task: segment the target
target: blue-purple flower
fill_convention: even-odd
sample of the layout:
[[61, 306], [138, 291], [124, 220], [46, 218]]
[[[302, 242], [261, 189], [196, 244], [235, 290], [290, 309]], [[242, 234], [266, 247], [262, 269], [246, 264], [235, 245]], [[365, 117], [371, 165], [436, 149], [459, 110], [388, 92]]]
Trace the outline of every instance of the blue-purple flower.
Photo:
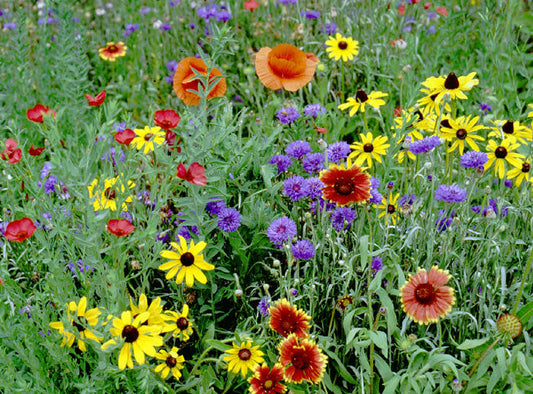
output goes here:
[[316, 104], [311, 104], [307, 105], [304, 109], [304, 115], [308, 116], [314, 119], [325, 114], [327, 109], [320, 104], [318, 103]]
[[284, 181], [284, 195], [288, 197], [293, 201], [298, 201], [303, 198], [307, 196], [308, 190], [308, 186], [305, 178], [298, 176], [294, 176]]
[[285, 148], [285, 152], [289, 157], [294, 158], [299, 160], [312, 151], [310, 145], [307, 141], [297, 140], [299, 141], [295, 141], [290, 144]]
[[349, 229], [352, 223], [356, 219], [357, 215], [356, 211], [348, 207], [338, 207], [331, 213], [330, 220], [333, 228], [339, 231], [345, 230]]
[[456, 185], [446, 185], [444, 184], [439, 186], [435, 192], [435, 200], [449, 202], [447, 203], [461, 202], [465, 201], [467, 194], [465, 189], [463, 189]]
[[269, 162], [269, 164], [274, 164], [276, 165], [278, 170], [278, 174], [279, 174], [288, 170], [287, 169], [292, 165], [292, 160], [289, 156], [285, 155], [274, 155]]
[[326, 151], [328, 161], [335, 163], [339, 163], [342, 160], [346, 159], [351, 152], [350, 145], [344, 141], [336, 142], [329, 145]]
[[301, 115], [298, 111], [296, 107], [292, 106], [288, 107], [285, 107], [279, 110], [276, 116], [281, 123], [286, 124], [290, 124], [295, 122]]
[[217, 224], [220, 230], [228, 233], [232, 232], [236, 230], [240, 227], [241, 217], [239, 211], [233, 208], [222, 208], [218, 215], [218, 220]]
[[297, 228], [295, 222], [291, 219], [287, 217], [283, 216], [279, 218], [274, 220], [267, 230], [267, 235], [270, 241], [275, 245], [280, 245], [284, 242], [291, 240], [297, 233]]
[[464, 153], [461, 157], [461, 161], [460, 162], [461, 166], [468, 168], [474, 168], [483, 171], [485, 163], [488, 161], [488, 156], [486, 152], [469, 151]]
[[409, 151], [416, 155], [429, 152], [437, 146], [441, 144], [440, 138], [436, 136], [430, 136], [410, 143], [409, 147]]
[[305, 156], [302, 161], [302, 166], [307, 173], [312, 174], [318, 173], [325, 168], [324, 165], [325, 157], [323, 153], [318, 152], [316, 153], [310, 153]]

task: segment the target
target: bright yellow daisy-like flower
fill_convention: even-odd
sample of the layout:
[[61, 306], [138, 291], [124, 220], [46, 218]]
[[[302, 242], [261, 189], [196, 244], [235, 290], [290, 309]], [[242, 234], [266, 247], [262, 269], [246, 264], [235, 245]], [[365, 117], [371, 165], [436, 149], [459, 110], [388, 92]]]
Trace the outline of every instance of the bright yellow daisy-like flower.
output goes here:
[[139, 298], [139, 302], [138, 306], [133, 303], [130, 298], [130, 308], [133, 318], [134, 318], [142, 313], [146, 312], [150, 313], [147, 322], [148, 325], [154, 325], [165, 326], [165, 322], [163, 312], [163, 308], [161, 304], [161, 298], [159, 297], [155, 298], [149, 306], [146, 295], [143, 293]]
[[[109, 209], [113, 211], [117, 211], [117, 201], [121, 200], [122, 204], [121, 206], [123, 211], [127, 211], [128, 209], [126, 202], [130, 202], [134, 199], [132, 195], [126, 196], [121, 196], [126, 190], [125, 184], [119, 176], [104, 180], [104, 184], [102, 188], [96, 188], [99, 182], [98, 179], [94, 179], [88, 187], [89, 197], [93, 200], [92, 203], [95, 211], [106, 209]], [[135, 187], [135, 183], [131, 180], [127, 182], [129, 190]]]
[[382, 199], [382, 203], [378, 207], [381, 211], [377, 217], [381, 218], [385, 216], [386, 222], [388, 224], [389, 217], [393, 224], [395, 225], [398, 218], [398, 213], [402, 209], [398, 207], [397, 202], [399, 198], [399, 192], [394, 195], [392, 193]]
[[519, 143], [524, 144], [533, 139], [533, 135], [532, 131], [518, 121], [508, 120], [495, 120], [491, 122], [495, 125], [489, 129], [493, 130], [487, 135], [490, 137], [497, 137], [503, 139], [511, 137], [516, 139]]
[[452, 145], [448, 148], [448, 152], [451, 152], [458, 148], [461, 155], [464, 153], [465, 143], [469, 145], [472, 150], [479, 152], [480, 150], [475, 141], [477, 139], [483, 142], [484, 138], [474, 133], [485, 128], [483, 125], [476, 125], [479, 119], [479, 115], [473, 118], [469, 117], [460, 117], [456, 119], [448, 119], [448, 125], [451, 127], [441, 127], [441, 137], [449, 141], [453, 141]]
[[122, 347], [118, 359], [118, 365], [119, 369], [123, 370], [128, 366], [131, 370], [133, 367], [133, 356], [140, 366], [145, 363], [145, 354], [151, 357], [155, 357], [156, 353], [155, 348], [163, 345], [163, 339], [159, 334], [161, 331], [161, 327], [156, 325], [142, 325], [148, 320], [150, 313], [146, 312], [139, 314], [137, 317], [133, 318], [131, 311], [126, 311], [122, 313], [120, 318], [113, 318], [113, 327], [109, 331], [116, 339], [111, 339], [102, 345], [103, 351], [115, 343], [123, 341]]
[[[413, 128], [413, 131], [404, 136], [397, 140], [397, 145], [401, 145], [400, 150], [394, 157], [396, 158], [399, 164], [402, 164], [406, 157], [413, 161], [417, 160], [416, 159], [416, 155], [409, 150], [410, 143], [423, 138], [422, 134], [417, 130]], [[392, 137], [396, 137], [395, 133]]]
[[77, 305], [73, 300], [68, 305], [67, 313], [70, 326], [65, 328], [63, 322], [59, 321], [50, 323], [50, 327], [58, 330], [63, 337], [61, 346], [71, 347], [73, 344], [76, 337], [79, 350], [86, 352], [87, 349], [84, 340], [85, 338], [93, 340], [97, 342], [101, 342], [102, 338], [94, 334], [88, 327], [95, 327], [98, 323], [98, 316], [102, 313], [97, 307], [86, 311], [87, 305], [87, 297], [82, 297]]
[[252, 341], [246, 341], [239, 345], [233, 344], [233, 348], [225, 351], [228, 355], [224, 357], [224, 360], [228, 362], [228, 371], [232, 372], [236, 374], [240, 371], [244, 379], [249, 370], [253, 370], [256, 366], [264, 361], [263, 357], [264, 353], [259, 349], [259, 346], [252, 346]]
[[355, 165], [360, 166], [366, 161], [369, 168], [371, 168], [373, 163], [373, 159], [382, 164], [381, 156], [386, 154], [387, 148], [391, 147], [387, 142], [387, 136], [379, 136], [374, 138], [374, 137], [370, 131], [365, 135], [360, 133], [361, 142], [354, 143], [351, 147], [354, 151], [348, 156], [354, 160]]
[[328, 56], [336, 61], [340, 59], [345, 62], [349, 60], [351, 61], [359, 52], [358, 41], [353, 40], [351, 37], [343, 37], [341, 34], [337, 33], [335, 37], [329, 36], [329, 40], [325, 42], [326, 48], [326, 52], [328, 52]]
[[351, 97], [348, 98], [346, 103], [340, 105], [337, 107], [341, 110], [351, 108], [349, 113], [350, 117], [354, 116], [358, 111], [365, 112], [365, 105], [368, 105], [372, 107], [377, 109], [385, 104], [385, 101], [381, 99], [389, 94], [378, 91], [371, 92], [368, 96], [363, 90], [358, 90], [356, 94], [355, 98]]
[[103, 48], [99, 48], [99, 55], [103, 60], [110, 61], [115, 61], [119, 57], [125, 56], [127, 48], [122, 41], [115, 44], [114, 42], [110, 42]]
[[524, 155], [514, 152], [520, 145], [514, 137], [509, 137], [499, 143], [493, 140], [489, 140], [487, 148], [488, 161], [485, 165], [485, 171], [489, 170], [494, 164], [495, 175], [502, 179], [505, 177], [505, 162], [507, 161], [512, 167], [520, 167], [521, 163], [519, 159], [523, 159]]
[[154, 144], [161, 145], [165, 142], [165, 132], [161, 131], [161, 127], [151, 127], [147, 126], [143, 129], [134, 129], [136, 136], [131, 142], [129, 146], [135, 146], [137, 150], [142, 150], [144, 147], [143, 153], [146, 154], [149, 152], [154, 150]]
[[180, 284], [185, 281], [187, 287], [193, 287], [195, 280], [203, 284], [207, 284], [207, 278], [203, 272], [204, 271], [214, 270], [214, 266], [206, 262], [203, 257], [203, 254], [198, 254], [205, 248], [206, 243], [202, 241], [195, 245], [192, 239], [189, 247], [184, 237], [179, 236], [180, 244], [171, 241], [171, 245], [177, 252], [171, 250], [165, 251], [161, 251], [160, 255], [171, 260], [157, 267], [161, 270], [170, 270], [166, 275], [166, 279], [170, 279], [176, 276], [176, 283]]
[[[420, 107], [424, 109], [424, 111], [430, 114], [434, 114], [438, 117], [441, 111], [441, 107], [440, 102], [438, 103], [434, 102], [439, 94], [439, 92], [435, 90], [421, 88], [421, 92], [426, 95], [417, 101], [417, 103]], [[451, 110], [449, 103], [444, 103], [444, 111], [450, 112]], [[434, 76], [429, 78], [435, 78]]]
[[439, 77], [431, 77], [421, 84], [430, 90], [432, 95], [437, 94], [434, 99], [435, 105], [439, 105], [444, 95], [448, 92], [451, 100], [460, 99], [465, 99], [469, 98], [463, 93], [470, 90], [475, 86], [479, 84], [479, 79], [474, 78], [477, 73], [473, 72], [465, 76], [458, 77], [452, 72], [446, 77], [441, 76]]
[[193, 325], [192, 321], [188, 318], [189, 308], [188, 304], [183, 304], [183, 311], [179, 313], [172, 311], [167, 311], [164, 318], [167, 323], [163, 331], [166, 332], [172, 332], [174, 336], [179, 338], [182, 342], [188, 341], [193, 332]]
[[431, 123], [430, 118], [433, 114], [425, 108], [423, 107], [421, 108], [411, 108], [407, 111], [402, 109], [400, 116], [395, 116], [394, 121], [395, 125], [390, 128], [396, 130], [410, 130], [410, 133], [414, 131], [412, 129], [417, 132], [416, 138], [420, 139], [424, 137], [419, 133], [419, 130], [428, 131], [429, 126]]
[[184, 364], [185, 360], [183, 356], [178, 354], [178, 347], [172, 347], [171, 351], [161, 350], [155, 354], [155, 357], [160, 360], [164, 361], [163, 363], [158, 365], [155, 369], [155, 373], [160, 373], [162, 378], [166, 379], [171, 372], [176, 380], [179, 380], [182, 375], [181, 371], [184, 367], [183, 362]]
[[507, 178], [514, 179], [517, 187], [521, 185], [522, 181], [530, 182], [533, 183], [533, 177], [529, 176], [531, 165], [530, 160], [528, 159], [522, 162], [520, 166], [514, 168], [508, 171]]

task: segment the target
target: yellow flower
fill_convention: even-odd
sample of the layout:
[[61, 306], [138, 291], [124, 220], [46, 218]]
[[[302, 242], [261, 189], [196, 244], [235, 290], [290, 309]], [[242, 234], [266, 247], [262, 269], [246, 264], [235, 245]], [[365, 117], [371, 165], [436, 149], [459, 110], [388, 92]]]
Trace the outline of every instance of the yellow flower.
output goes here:
[[466, 117], [460, 117], [454, 120], [450, 118], [448, 121], [449, 127], [441, 127], [441, 137], [449, 141], [454, 141], [448, 151], [448, 152], [452, 152], [458, 147], [461, 155], [464, 153], [465, 142], [469, 145], [472, 150], [479, 152], [479, 147], [474, 140], [476, 139], [483, 141], [483, 137], [474, 134], [476, 131], [484, 129], [484, 126], [480, 125], [475, 126], [479, 119], [479, 115], [470, 120], [470, 116]]
[[149, 152], [154, 150], [154, 143], [158, 145], [162, 145], [165, 140], [165, 131], [160, 131], [161, 127], [149, 127], [147, 126], [143, 129], [134, 129], [136, 136], [131, 142], [129, 146], [135, 146], [138, 151], [144, 148], [143, 154], [147, 154]]
[[206, 262], [203, 257], [203, 254], [198, 254], [205, 248], [206, 243], [202, 241], [195, 245], [193, 240], [191, 240], [190, 248], [187, 244], [186, 239], [179, 235], [180, 245], [171, 241], [171, 245], [177, 252], [171, 250], [165, 251], [161, 251], [160, 255], [171, 260], [157, 267], [161, 270], [170, 270], [166, 275], [166, 279], [170, 279], [175, 276], [177, 285], [185, 281], [187, 287], [192, 287], [195, 280], [203, 284], [207, 283], [207, 279], [205, 275], [202, 271], [214, 270], [214, 266]]
[[[421, 92], [425, 94], [425, 96], [417, 101], [417, 104], [424, 109], [427, 113], [436, 114], [437, 118], [440, 115], [441, 109], [440, 105], [435, 102], [436, 99], [440, 92], [436, 90], [426, 89], [422, 88]], [[447, 102], [444, 106], [444, 111], [451, 112], [451, 107]], [[429, 78], [435, 78], [434, 76]]]
[[329, 40], [325, 42], [326, 48], [326, 52], [330, 52], [327, 55], [337, 61], [342, 58], [344, 62], [351, 60], [359, 53], [358, 41], [353, 40], [351, 37], [343, 37], [341, 34], [337, 33], [335, 38], [329, 35]]
[[156, 367], [155, 370], [156, 373], [161, 373], [161, 378], [166, 379], [171, 371], [176, 380], [179, 380], [182, 375], [180, 370], [184, 368], [183, 364], [185, 361], [184, 357], [178, 354], [178, 347], [173, 347], [170, 352], [168, 352], [162, 349], [154, 356], [158, 359], [165, 362]]
[[366, 136], [364, 134], [360, 134], [361, 142], [354, 143], [351, 147], [354, 151], [348, 156], [351, 158], [355, 158], [354, 162], [356, 166], [361, 166], [366, 161], [369, 168], [372, 168], [373, 158], [380, 163], [382, 163], [381, 159], [381, 155], [385, 155], [387, 149], [391, 145], [386, 143], [388, 139], [386, 136], [373, 137], [372, 133], [368, 132]]
[[132, 313], [132, 317], [134, 318], [140, 314], [146, 312], [150, 313], [147, 322], [148, 325], [154, 325], [165, 326], [164, 316], [162, 312], [163, 308], [161, 304], [161, 298], [159, 297], [153, 300], [149, 307], [148, 304], [146, 294], [142, 293], [139, 299], [139, 304], [137, 307], [130, 298], [130, 309]]
[[186, 303], [183, 306], [183, 311], [179, 314], [173, 311], [166, 311], [167, 315], [164, 315], [164, 319], [169, 322], [164, 329], [164, 332], [172, 332], [175, 337], [179, 336], [179, 339], [184, 342], [189, 340], [190, 336], [193, 332], [193, 323], [188, 319], [189, 307]]
[[474, 78], [476, 74], [474, 71], [466, 76], [457, 77], [452, 71], [447, 77], [440, 76], [438, 77], [431, 77], [421, 84], [428, 88], [432, 93], [430, 94], [436, 94], [434, 101], [436, 105], [439, 105], [443, 97], [448, 92], [451, 100], [458, 99], [467, 99], [467, 96], [463, 93], [466, 91], [470, 91], [473, 87], [479, 83], [479, 80]]
[[107, 349], [111, 345], [123, 340], [122, 346], [118, 360], [118, 365], [119, 369], [124, 370], [126, 366], [133, 368], [132, 350], [136, 361], [140, 365], [145, 364], [145, 354], [151, 357], [155, 357], [156, 353], [155, 348], [163, 345], [163, 338], [158, 334], [162, 331], [160, 326], [142, 325], [149, 319], [150, 312], [144, 312], [133, 318], [131, 311], [126, 311], [122, 313], [120, 318], [113, 318], [113, 327], [109, 331], [117, 340], [111, 339], [101, 346], [103, 350]]
[[232, 372], [236, 374], [240, 371], [244, 379], [249, 370], [253, 370], [256, 366], [264, 361], [263, 357], [264, 353], [259, 349], [259, 346], [252, 346], [252, 341], [247, 341], [240, 344], [239, 346], [233, 343], [233, 348], [225, 351], [228, 355], [224, 357], [224, 360], [228, 362], [228, 371]]
[[528, 107], [532, 108], [530, 109], [532, 110], [528, 113], [527, 117], [529, 118], [533, 118], [533, 102], [532, 104], [528, 104]]
[[[95, 327], [98, 323], [98, 316], [102, 313], [97, 307], [86, 311], [87, 303], [87, 297], [82, 297], [77, 305], [74, 301], [69, 302], [67, 313], [69, 322], [72, 327], [65, 328], [62, 321], [52, 322], [50, 323], [50, 327], [59, 331], [63, 338], [61, 346], [71, 347], [73, 344], [75, 339], [77, 339], [78, 348], [82, 351], [86, 351], [84, 339], [87, 338], [101, 343], [102, 338], [95, 335], [88, 327]], [[77, 334], [74, 334], [70, 331], [73, 331]]]
[[350, 117], [354, 116], [358, 111], [365, 112], [365, 105], [367, 104], [372, 107], [377, 109], [385, 104], [385, 100], [380, 99], [389, 95], [379, 91], [372, 92], [368, 95], [362, 90], [358, 90], [356, 94], [355, 98], [351, 97], [348, 98], [346, 103], [340, 105], [337, 107], [341, 110], [351, 108], [349, 113]]
[[[95, 212], [103, 209], [109, 209], [113, 211], [117, 210], [117, 198], [120, 194], [124, 193], [126, 189], [123, 181], [122, 181], [119, 176], [104, 180], [104, 185], [102, 189], [97, 189], [98, 179], [94, 179], [88, 187], [89, 198], [94, 199], [92, 202]], [[133, 200], [133, 196], [129, 194], [123, 201], [121, 206], [123, 211], [127, 211], [128, 209], [126, 202], [130, 202]], [[135, 183], [129, 181], [127, 182], [129, 189], [135, 187]]]
[[513, 151], [519, 147], [520, 145], [514, 137], [509, 137], [500, 142], [499, 144], [493, 140], [489, 140], [487, 148], [488, 161], [485, 165], [485, 172], [494, 165], [496, 175], [501, 179], [503, 179], [505, 175], [505, 160], [514, 167], [520, 167], [521, 165], [520, 159], [524, 158], [524, 156]]
[[115, 44], [114, 42], [110, 42], [103, 48], [99, 48], [99, 55], [103, 60], [110, 61], [115, 61], [119, 57], [125, 56], [127, 48], [122, 41]]
[[399, 197], [399, 193], [394, 194], [396, 195], [391, 194], [383, 198], [382, 203], [378, 207], [382, 212], [378, 215], [379, 219], [386, 215], [386, 223], [388, 222], [389, 216], [395, 226], [398, 216], [399, 209], [398, 211], [397, 201]]
[[529, 176], [531, 164], [529, 158], [521, 163], [521, 165], [509, 170], [507, 174], [507, 178], [512, 179], [516, 178], [515, 181], [516, 186], [519, 187], [523, 181], [529, 182], [533, 183], [533, 178]]
[[495, 120], [491, 122], [495, 125], [489, 129], [493, 130], [487, 135], [490, 137], [497, 137], [502, 139], [506, 138], [513, 137], [521, 144], [525, 144], [533, 139], [532, 131], [517, 121], [507, 120]]

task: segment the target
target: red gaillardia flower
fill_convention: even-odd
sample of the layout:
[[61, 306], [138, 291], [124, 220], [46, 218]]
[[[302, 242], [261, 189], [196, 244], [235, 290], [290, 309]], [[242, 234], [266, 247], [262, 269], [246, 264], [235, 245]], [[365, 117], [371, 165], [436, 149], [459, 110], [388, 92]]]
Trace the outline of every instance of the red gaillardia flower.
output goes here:
[[258, 8], [260, 4], [255, 0], [249, 0], [244, 2], [244, 9], [251, 11], [252, 11]]
[[110, 61], [115, 61], [119, 57], [125, 56], [127, 48], [122, 41], [115, 44], [114, 42], [110, 42], [103, 48], [99, 48], [99, 55], [103, 60]]
[[[225, 94], [227, 88], [225, 78], [221, 77], [222, 73], [217, 68], [212, 68], [211, 72], [208, 79], [209, 87], [204, 87], [197, 74], [199, 74], [205, 77], [208, 69], [206, 64], [201, 58], [187, 57], [179, 62], [174, 76], [173, 87], [178, 97], [187, 105], [198, 105], [201, 98], [197, 93], [201, 85], [205, 89], [209, 89], [207, 97], [208, 100], [214, 97], [219, 97]], [[220, 77], [216, 83], [215, 85], [215, 79]]]
[[179, 124], [181, 118], [174, 110], [168, 109], [170, 110], [160, 110], [155, 112], [154, 116], [154, 120], [156, 124], [164, 130], [168, 130], [174, 128]]
[[51, 110], [50, 111], [49, 106], [45, 106], [41, 104], [37, 104], [32, 108], [27, 110], [27, 116], [29, 120], [38, 123], [43, 123], [44, 119], [43, 120], [43, 115], [48, 114], [52, 115], [55, 119], [56, 115], [56, 111], [55, 110]]
[[18, 162], [21, 158], [22, 152], [20, 148], [17, 148], [18, 144], [17, 140], [11, 139], [7, 139], [5, 142], [5, 147], [7, 148], [2, 151], [0, 156], [2, 160], [7, 160], [10, 164], [14, 164]]
[[4, 236], [10, 241], [21, 242], [28, 238], [32, 236], [32, 235], [36, 229], [36, 227], [31, 219], [27, 218], [23, 218], [9, 223], [8, 224], [5, 230]]
[[264, 86], [270, 89], [277, 90], [282, 88], [288, 91], [294, 92], [306, 85], [314, 76], [316, 65], [316, 58], [307, 54], [293, 45], [287, 44], [280, 44], [273, 48], [265, 47], [260, 49], [255, 58], [255, 66], [257, 75]]
[[114, 139], [120, 144], [124, 145], [129, 146], [131, 142], [136, 136], [135, 132], [133, 130], [129, 129], [125, 129], [121, 132], [116, 132], [114, 135]]
[[188, 170], [181, 162], [177, 168], [177, 176], [181, 179], [183, 179], [189, 182], [197, 185], [204, 186], [207, 184], [207, 180], [205, 176], [205, 171], [204, 167], [200, 164], [195, 162], [190, 165]]
[[409, 280], [400, 288], [401, 296], [402, 308], [408, 315], [412, 319], [417, 323], [422, 324], [427, 324], [437, 321], [451, 311], [452, 306], [455, 302], [454, 289], [445, 285], [451, 277], [447, 271], [440, 269], [436, 266], [433, 266], [429, 273], [424, 269], [419, 269], [416, 275], [409, 275]]
[[349, 158], [346, 164], [339, 165], [331, 163], [329, 168], [320, 172], [319, 178], [325, 186], [323, 189], [323, 198], [336, 203], [341, 206], [356, 202], [363, 202], [370, 198], [370, 176], [362, 171], [362, 169], [356, 165], [352, 164]]
[[286, 368], [285, 373], [285, 379], [289, 382], [300, 383], [304, 380], [317, 385], [321, 380], [327, 363], [327, 357], [323, 355], [322, 351], [315, 342], [307, 339], [299, 339], [295, 334], [291, 334], [278, 345], [280, 356], [279, 361]]
[[90, 94], [85, 94], [85, 98], [87, 99], [88, 103], [89, 106], [93, 106], [98, 107], [102, 105], [105, 99], [106, 95], [106, 91], [104, 90], [93, 98]]
[[27, 152], [32, 156], [38, 156], [44, 151], [45, 147], [42, 147], [34, 148], [33, 143]]
[[270, 369], [267, 364], [257, 365], [254, 369], [254, 375], [247, 380], [250, 384], [249, 391], [253, 394], [278, 394], [286, 391], [286, 386], [280, 383], [284, 378], [284, 369], [282, 365], [277, 363]]
[[108, 223], [107, 230], [116, 236], [120, 237], [125, 236], [131, 233], [135, 228], [128, 220], [124, 219], [116, 220], [118, 219], [111, 219]]
[[282, 299], [274, 303], [275, 304], [269, 308], [270, 316], [270, 327], [282, 336], [287, 337], [291, 334], [295, 334], [299, 338], [304, 338], [308, 337], [308, 330], [310, 326], [309, 322], [311, 318], [304, 311], [289, 303], [287, 299]]

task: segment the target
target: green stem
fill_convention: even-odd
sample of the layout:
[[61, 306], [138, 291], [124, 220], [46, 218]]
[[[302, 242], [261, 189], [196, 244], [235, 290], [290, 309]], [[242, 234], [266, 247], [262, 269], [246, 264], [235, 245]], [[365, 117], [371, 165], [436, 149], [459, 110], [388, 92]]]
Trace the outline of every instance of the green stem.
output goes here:
[[471, 377], [473, 373], [477, 367], [483, 359], [488, 353], [499, 341], [499, 339], [496, 339], [482, 355], [477, 361], [470, 372], [469, 371], [468, 377]]
[[518, 307], [523, 291], [525, 285], [526, 279], [528, 276], [531, 266], [533, 258], [533, 248], [532, 248], [530, 253], [526, 267], [524, 271], [524, 273], [523, 277], [519, 291], [515, 304], [513, 308], [512, 314], [515, 315], [517, 311]]
[[196, 362], [196, 363], [190, 373], [190, 375], [194, 376], [196, 373], [196, 371], [199, 366], [204, 360], [204, 359], [208, 352], [212, 350], [214, 348], [211, 346], [209, 346], [200, 356]]

